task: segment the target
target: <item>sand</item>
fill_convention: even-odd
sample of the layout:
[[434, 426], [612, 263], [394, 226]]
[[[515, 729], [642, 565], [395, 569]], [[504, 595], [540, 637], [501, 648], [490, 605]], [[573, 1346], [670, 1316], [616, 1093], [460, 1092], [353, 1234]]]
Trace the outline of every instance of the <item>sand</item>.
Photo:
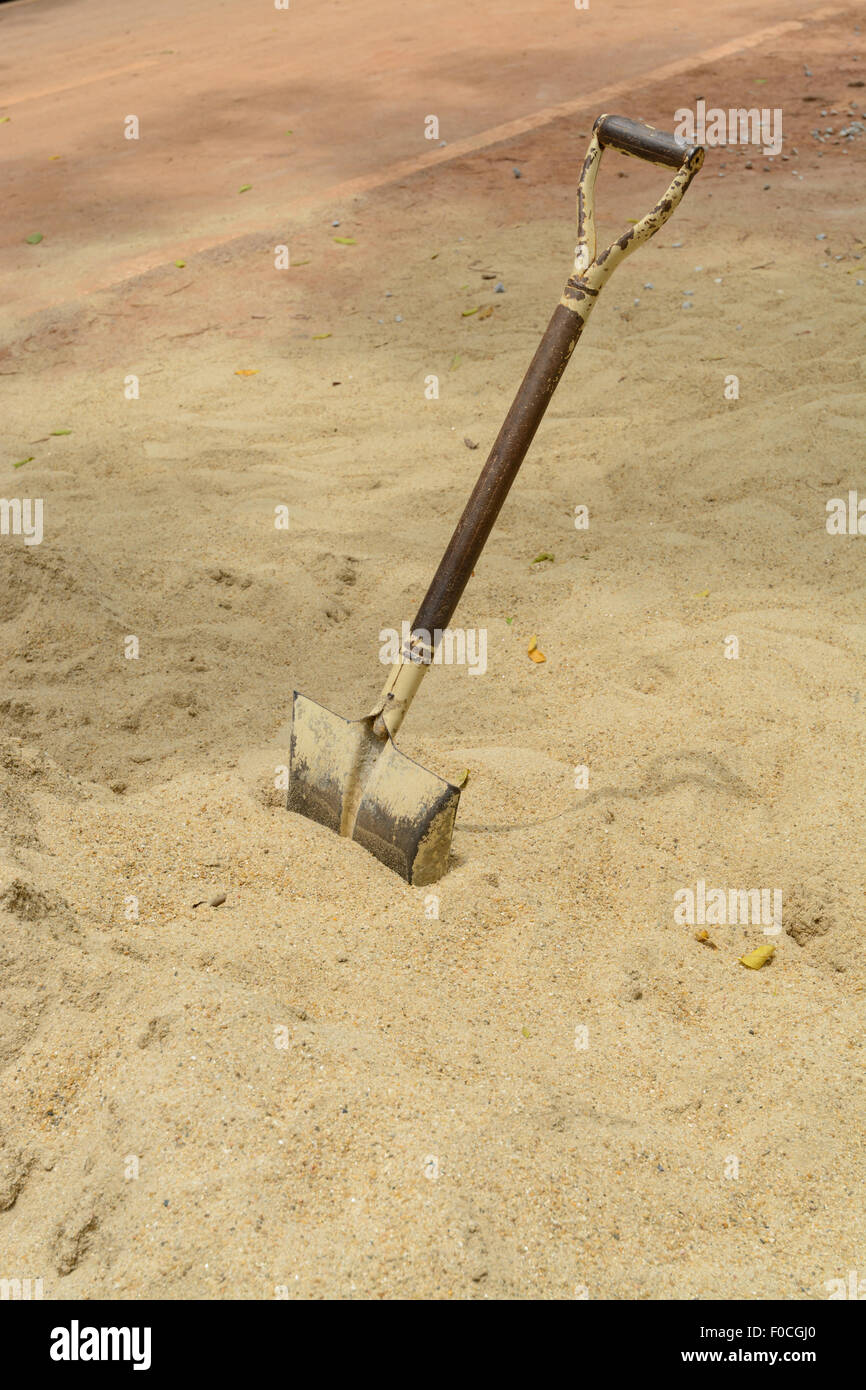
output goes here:
[[[6, 495], [44, 498], [44, 543], [2, 537], [1, 962], [0, 1275], [43, 1278], [46, 1298], [826, 1298], [826, 1281], [866, 1269], [864, 1237], [864, 646], [862, 537], [828, 535], [825, 503], [863, 485], [863, 134], [817, 142], [809, 131], [863, 117], [861, 38], [851, 13], [666, 86], [635, 90], [628, 109], [660, 124], [697, 96], [784, 108], [786, 160], [715, 149], [675, 218], [606, 289], [459, 609], [460, 624], [488, 631], [488, 673], [434, 669], [398, 738], [403, 751], [450, 779], [468, 769], [448, 873], [434, 889], [412, 889], [359, 848], [282, 809], [293, 688], [349, 716], [363, 713], [380, 685], [379, 630], [411, 618], [571, 265], [574, 177], [590, 123], [563, 122], [299, 220], [290, 232], [291, 269], [274, 270], [275, 227], [17, 323], [4, 355]], [[784, 912], [772, 963], [752, 972], [737, 958], [768, 939], [761, 928], [676, 922], [675, 894], [698, 885], [781, 890]], [[611, 232], [652, 203], [660, 171], [611, 162], [598, 183]]]

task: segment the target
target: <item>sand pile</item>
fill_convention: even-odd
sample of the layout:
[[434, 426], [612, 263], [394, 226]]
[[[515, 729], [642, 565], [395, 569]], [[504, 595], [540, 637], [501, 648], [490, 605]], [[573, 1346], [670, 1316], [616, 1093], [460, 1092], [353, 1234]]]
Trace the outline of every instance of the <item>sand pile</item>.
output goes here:
[[[280, 807], [293, 687], [348, 715], [362, 712], [380, 684], [379, 631], [411, 617], [569, 269], [576, 132], [559, 126], [342, 209], [343, 247], [323, 215], [298, 226], [289, 273], [275, 273], [267, 235], [31, 321], [7, 355], [11, 462], [35, 455], [6, 485], [46, 499], [43, 545], [3, 538], [0, 616], [7, 681], [0, 709], [3, 1271], [45, 1279], [46, 1297], [574, 1297], [824, 1297], [824, 1282], [863, 1267], [864, 739], [863, 538], [827, 534], [825, 502], [862, 484], [862, 231], [850, 192], [864, 165], [864, 141], [817, 146], [798, 98], [803, 55], [792, 41], [782, 54], [753, 53], [694, 79], [742, 99], [771, 71], [800, 163], [745, 169], [747, 156], [715, 151], [675, 220], [606, 290], [459, 611], [461, 624], [488, 630], [488, 673], [445, 667], [430, 674], [399, 739], [406, 753], [450, 778], [468, 769], [449, 874], [433, 889], [412, 890], [363, 852]], [[772, 964], [751, 972], [737, 958], [766, 939], [761, 925], [678, 924], [675, 894], [699, 884], [782, 892], [783, 927]], [[828, 25], [809, 60], [834, 105], [851, 100], [850, 31]], [[611, 227], [641, 214], [658, 185], [658, 172], [631, 166], [603, 186]], [[635, 93], [635, 108], [661, 121], [681, 93]]]

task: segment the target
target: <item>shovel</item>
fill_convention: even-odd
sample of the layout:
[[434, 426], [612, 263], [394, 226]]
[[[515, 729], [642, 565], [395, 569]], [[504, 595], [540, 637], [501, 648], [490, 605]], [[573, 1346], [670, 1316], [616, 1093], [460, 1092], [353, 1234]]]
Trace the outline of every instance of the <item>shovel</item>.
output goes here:
[[[682, 146], [673, 136], [623, 116], [601, 115], [595, 123], [577, 189], [577, 239], [574, 268], [413, 623], [410, 633], [375, 705], [365, 717], [350, 722], [298, 692], [294, 693], [287, 808], [354, 840], [414, 886], [435, 883], [447, 866], [460, 789], [399, 752], [393, 741], [439, 645], [554, 392], [603, 286], [619, 263], [658, 231], [676, 208], [705, 158], [702, 146]], [[597, 255], [593, 190], [601, 157], [606, 147], [677, 170], [667, 190], [652, 210]]]

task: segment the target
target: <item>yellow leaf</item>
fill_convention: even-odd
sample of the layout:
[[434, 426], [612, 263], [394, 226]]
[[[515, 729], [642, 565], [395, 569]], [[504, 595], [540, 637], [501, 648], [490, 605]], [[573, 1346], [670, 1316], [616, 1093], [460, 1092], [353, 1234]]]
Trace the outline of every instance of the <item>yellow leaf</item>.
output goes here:
[[258, 369], [237, 369], [234, 374], [240, 376], [246, 377], [258, 374]]
[[479, 307], [480, 306], [476, 306], [470, 309], [462, 311], [461, 316], [468, 317], [478, 313]]
[[527, 653], [532, 661], [539, 664], [545, 662], [546, 659], [542, 652], [538, 649], [536, 636], [532, 636], [529, 645], [527, 649]]
[[461, 776], [456, 783], [457, 787], [461, 789], [466, 785], [469, 779], [470, 773], [470, 769], [465, 769]]
[[479, 319], [485, 319], [491, 316], [493, 312], [493, 306], [487, 306], [478, 312]]
[[313, 340], [321, 340], [329, 338], [333, 335], [330, 333], [313, 334], [312, 336]]
[[748, 968], [756, 970], [761, 968], [764, 965], [773, 957], [775, 950], [775, 944], [769, 943], [756, 948], [739, 959], [739, 962]]
[[524, 1025], [521, 1030], [524, 1037], [529, 1038], [530, 1034], [529, 1029]]

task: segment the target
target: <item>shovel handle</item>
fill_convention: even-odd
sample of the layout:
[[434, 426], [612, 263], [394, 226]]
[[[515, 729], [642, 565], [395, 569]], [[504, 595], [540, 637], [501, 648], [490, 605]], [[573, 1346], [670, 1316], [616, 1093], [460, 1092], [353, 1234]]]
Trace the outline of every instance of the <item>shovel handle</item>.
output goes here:
[[[672, 136], [627, 117], [604, 115], [596, 121], [578, 185], [578, 243], [575, 253], [575, 267], [524, 378], [412, 625], [412, 638], [432, 654], [436, 632], [446, 629], [578, 340], [602, 287], [620, 261], [653, 235], [671, 215], [703, 162], [704, 150], [699, 146], [680, 146]], [[597, 255], [595, 243], [594, 188], [599, 162], [606, 145], [678, 170], [664, 195], [642, 219]]]
[[486, 542], [584, 326], [574, 313], [560, 304], [556, 308], [513, 402], [413, 623], [412, 632], [424, 632], [430, 645], [434, 631], [447, 628], [468, 580]]
[[680, 145], [674, 135], [659, 130], [644, 122], [623, 116], [613, 115], [603, 115], [596, 120], [594, 128], [601, 149], [611, 147], [625, 154], [634, 156], [655, 164], [678, 169], [697, 147]]

